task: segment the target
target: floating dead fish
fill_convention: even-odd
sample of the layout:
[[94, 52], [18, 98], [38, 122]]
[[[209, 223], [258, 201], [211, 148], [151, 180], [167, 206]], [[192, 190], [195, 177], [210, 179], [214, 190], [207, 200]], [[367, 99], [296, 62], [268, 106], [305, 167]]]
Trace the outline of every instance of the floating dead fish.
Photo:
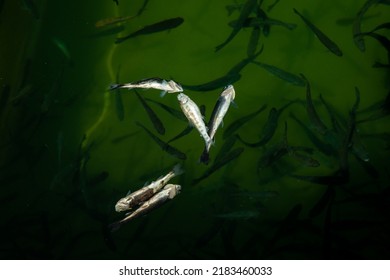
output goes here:
[[[235, 91], [233, 85], [229, 85], [225, 87], [225, 88], [218, 99], [216, 104], [211, 115], [210, 120], [208, 126], [208, 133], [210, 138], [214, 143], [215, 134], [219, 126], [223, 123], [223, 119], [235, 97]], [[210, 146], [206, 146], [201, 157], [201, 162], [208, 162], [208, 155], [211, 145], [211, 141], [209, 145]]]
[[173, 178], [184, 173], [183, 169], [182, 169], [180, 164], [177, 164], [169, 173], [164, 176], [159, 177], [156, 181], [154, 181], [140, 189], [122, 198], [116, 203], [115, 208], [116, 212], [128, 211], [132, 209], [137, 206], [142, 204], [149, 199], [158, 192]]
[[203, 117], [198, 107], [195, 102], [194, 102], [186, 95], [182, 93], [178, 94], [177, 98], [180, 104], [180, 106], [184, 114], [188, 120], [190, 124], [196, 128], [205, 142], [206, 147], [208, 147], [212, 144], [212, 140], [208, 134], [207, 132], [207, 128], [203, 120]]
[[109, 90], [113, 90], [118, 89], [125, 88], [129, 90], [134, 89], [154, 89], [161, 90], [161, 94], [163, 97], [166, 93], [170, 93], [183, 92], [183, 88], [178, 84], [175, 81], [171, 80], [167, 81], [159, 78], [147, 78], [149, 79], [145, 79], [138, 81], [130, 83], [120, 84], [114, 84], [110, 85]]
[[163, 189], [141, 205], [141, 206], [121, 220], [116, 222], [109, 225], [109, 228], [113, 231], [117, 230], [122, 224], [130, 221], [137, 217], [144, 215], [157, 208], [160, 207], [168, 201], [175, 197], [179, 194], [181, 190], [181, 186], [179, 185], [167, 184]]

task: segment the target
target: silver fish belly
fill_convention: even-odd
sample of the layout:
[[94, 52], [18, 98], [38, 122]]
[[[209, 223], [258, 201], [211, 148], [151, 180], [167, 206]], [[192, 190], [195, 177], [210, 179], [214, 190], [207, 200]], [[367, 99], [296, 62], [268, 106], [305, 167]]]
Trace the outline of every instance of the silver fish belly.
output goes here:
[[206, 147], [211, 144], [212, 141], [210, 137], [207, 132], [207, 128], [203, 120], [203, 117], [198, 107], [195, 102], [194, 102], [186, 95], [182, 93], [180, 93], [177, 97], [180, 104], [180, 106], [184, 114], [192, 126], [194, 126], [199, 132], [201, 136], [204, 140], [206, 144]]
[[115, 208], [116, 212], [121, 212], [130, 210], [134, 207], [139, 205], [143, 203], [152, 197], [156, 193], [162, 189], [172, 178], [179, 175], [183, 173], [183, 171], [180, 164], [177, 164], [168, 174], [164, 176], [159, 178], [148, 185], [132, 193], [121, 199], [116, 203]]
[[[216, 131], [222, 122], [224, 117], [226, 114], [230, 105], [233, 101], [235, 97], [235, 91], [233, 85], [227, 85], [221, 94], [215, 106], [210, 119], [209, 126], [209, 135], [212, 140], [214, 139]], [[209, 147], [211, 146], [207, 147], [207, 151], [211, 148]]]

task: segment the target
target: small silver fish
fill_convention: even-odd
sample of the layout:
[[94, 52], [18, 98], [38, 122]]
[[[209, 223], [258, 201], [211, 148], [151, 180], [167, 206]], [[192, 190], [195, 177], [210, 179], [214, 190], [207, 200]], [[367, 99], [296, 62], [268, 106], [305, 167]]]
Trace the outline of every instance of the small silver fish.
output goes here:
[[154, 89], [161, 90], [161, 96], [163, 96], [167, 93], [170, 93], [183, 92], [183, 89], [181, 85], [172, 80], [167, 81], [159, 78], [148, 78], [150, 79], [145, 79], [138, 81], [130, 83], [120, 84], [114, 84], [110, 85], [109, 90], [113, 90], [122, 88], [126, 88], [130, 90], [133, 89]]
[[143, 215], [150, 212], [152, 210], [159, 207], [169, 200], [173, 199], [177, 195], [181, 192], [181, 186], [179, 185], [168, 184], [159, 192], [153, 196], [133, 212], [132, 212], [124, 218], [114, 223], [109, 226], [112, 231], [117, 230], [120, 226], [122, 224], [131, 220], [135, 218]]
[[122, 198], [116, 203], [115, 208], [116, 212], [128, 211], [134, 207], [141, 204], [150, 198], [159, 191], [168, 183], [170, 179], [183, 173], [184, 172], [180, 164], [174, 166], [173, 170], [168, 173], [168, 174], [164, 176], [159, 178], [148, 185]]
[[192, 126], [194, 126], [199, 132], [201, 136], [204, 140], [207, 148], [213, 142], [207, 132], [207, 128], [203, 120], [203, 117], [198, 107], [195, 102], [194, 102], [186, 95], [182, 93], [181, 93], [179, 94], [178, 94], [177, 98], [180, 104], [180, 106], [184, 114]]
[[[209, 123], [209, 135], [212, 140], [214, 139], [216, 131], [222, 122], [224, 117], [225, 116], [230, 105], [233, 101], [235, 97], [235, 91], [233, 85], [229, 85], [224, 88], [224, 89], [219, 98], [213, 110]], [[209, 151], [210, 147], [211, 146], [207, 147], [207, 151]]]

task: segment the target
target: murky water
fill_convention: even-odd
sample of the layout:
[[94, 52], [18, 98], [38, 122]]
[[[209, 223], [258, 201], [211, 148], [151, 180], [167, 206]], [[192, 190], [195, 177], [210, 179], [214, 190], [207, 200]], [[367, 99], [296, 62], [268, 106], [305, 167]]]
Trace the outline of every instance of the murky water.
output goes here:
[[[353, 42], [352, 21], [365, 1], [281, 1], [270, 10], [271, 1], [263, 1], [262, 9], [270, 18], [297, 25], [291, 30], [279, 25], [271, 25], [268, 36], [261, 34], [256, 50], [264, 49], [255, 60], [284, 70], [298, 77], [301, 72], [310, 81], [313, 104], [328, 133], [318, 133], [318, 127], [306, 110], [306, 87], [294, 85], [249, 62], [240, 72], [240, 79], [234, 82], [236, 106], [231, 106], [211, 148], [209, 165], [198, 163], [204, 144], [196, 129], [169, 144], [186, 155], [186, 160], [179, 160], [161, 148], [137, 122], [143, 125], [162, 141], [167, 142], [185, 129], [189, 125], [150, 101], [146, 101], [164, 125], [165, 133], [159, 135], [146, 111], [133, 91], [120, 90], [123, 112], [118, 112], [118, 99], [107, 88], [116, 81], [123, 83], [154, 77], [175, 81], [184, 85], [200, 85], [224, 76], [236, 65], [246, 59], [253, 26], [244, 28], [222, 49], [215, 53], [215, 47], [224, 42], [232, 30], [228, 23], [239, 18], [241, 11], [235, 10], [229, 17], [226, 6], [236, 3], [231, 1], [119, 1], [119, 6], [113, 1], [33, 1], [36, 9], [25, 10], [19, 2], [4, 0], [0, 6], [0, 60], [1, 149], [0, 168], [2, 244], [0, 250], [2, 258], [89, 259], [335, 259], [353, 258], [380, 259], [389, 257], [389, 134], [388, 117], [389, 69], [372, 67], [375, 62], [388, 64], [386, 51], [375, 38], [365, 36], [366, 51], [361, 52]], [[182, 186], [181, 193], [165, 205], [124, 225], [116, 232], [109, 232], [107, 225], [125, 216], [115, 212], [114, 205], [118, 199], [165, 174], [179, 161], [186, 172], [171, 181]], [[229, 139], [223, 136], [232, 123], [264, 106], [264, 110], [244, 123], [235, 133], [245, 142], [255, 143], [265, 136], [271, 139], [262, 147], [250, 147], [237, 140], [231, 150], [219, 153]], [[208, 91], [183, 90], [198, 105], [205, 105], [205, 121], [209, 120], [212, 110], [226, 83]], [[149, 25], [177, 17], [184, 18], [183, 23], [167, 31], [141, 35], [115, 45], [115, 39], [129, 34]], [[390, 14], [388, 5], [376, 4], [369, 9], [362, 22], [362, 31], [367, 32], [388, 20]], [[329, 51], [294, 12], [293, 7], [310, 20], [337, 44], [344, 54], [340, 57]], [[180, 111], [176, 93], [168, 93], [162, 99], [157, 90], [140, 90], [139, 95]], [[122, 25], [95, 28], [95, 23], [104, 18], [135, 15], [145, 5], [141, 14]], [[291, 101], [296, 101], [280, 111], [275, 133], [263, 130], [272, 108], [279, 109]], [[202, 181], [196, 181], [208, 170], [229, 157], [233, 158]], [[351, 114], [355, 100], [355, 86], [361, 94], [355, 123]], [[380, 29], [377, 34], [388, 36], [388, 29]], [[330, 115], [320, 96], [333, 110]], [[363, 110], [378, 102], [376, 109]], [[287, 143], [285, 137], [285, 123], [287, 128]], [[310, 135], [321, 141], [316, 143]]]

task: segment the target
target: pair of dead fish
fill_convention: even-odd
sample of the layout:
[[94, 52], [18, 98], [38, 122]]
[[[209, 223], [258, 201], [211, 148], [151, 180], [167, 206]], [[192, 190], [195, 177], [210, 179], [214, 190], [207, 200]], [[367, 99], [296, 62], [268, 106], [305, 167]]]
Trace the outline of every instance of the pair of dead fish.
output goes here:
[[110, 85], [109, 90], [123, 89], [126, 88], [129, 90], [134, 89], [152, 89], [161, 90], [161, 96], [163, 96], [167, 93], [172, 93], [183, 92], [183, 89], [181, 85], [172, 80], [167, 81], [167, 80], [162, 79], [158, 78], [147, 78], [149, 79], [145, 79], [138, 81], [130, 83], [118, 84], [114, 84]]
[[230, 105], [233, 101], [235, 97], [235, 91], [233, 85], [227, 85], [224, 89], [219, 98], [214, 108], [207, 128], [206, 124], [204, 122], [204, 118], [195, 102], [190, 99], [186, 94], [180, 93], [177, 98], [178, 98], [181, 108], [184, 114], [189, 121], [191, 125], [195, 127], [199, 132], [201, 136], [205, 142], [205, 149], [202, 155], [201, 160], [203, 162], [208, 162], [208, 153], [211, 147], [214, 142], [215, 135], [218, 128], [222, 123], [224, 116], [225, 116]]
[[134, 192], [129, 194], [118, 201], [115, 206], [115, 210], [118, 212], [129, 211], [133, 210], [134, 212], [128, 213], [126, 217], [110, 225], [112, 231], [116, 230], [124, 223], [150, 212], [152, 210], [159, 207], [169, 200], [173, 198], [181, 192], [181, 185], [167, 184], [171, 179], [183, 173], [183, 171], [180, 164], [178, 164], [167, 174], [159, 178], [155, 181]]

